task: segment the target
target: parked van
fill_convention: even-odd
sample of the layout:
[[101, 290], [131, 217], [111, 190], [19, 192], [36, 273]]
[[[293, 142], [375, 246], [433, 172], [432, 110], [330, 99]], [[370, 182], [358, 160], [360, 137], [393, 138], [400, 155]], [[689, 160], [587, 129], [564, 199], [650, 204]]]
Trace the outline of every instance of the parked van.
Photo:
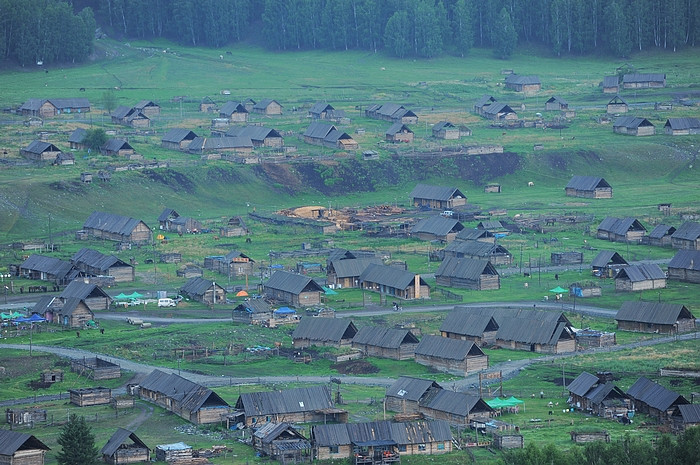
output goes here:
[[158, 307], [176, 307], [177, 305], [175, 301], [173, 299], [169, 298], [162, 298], [158, 299]]

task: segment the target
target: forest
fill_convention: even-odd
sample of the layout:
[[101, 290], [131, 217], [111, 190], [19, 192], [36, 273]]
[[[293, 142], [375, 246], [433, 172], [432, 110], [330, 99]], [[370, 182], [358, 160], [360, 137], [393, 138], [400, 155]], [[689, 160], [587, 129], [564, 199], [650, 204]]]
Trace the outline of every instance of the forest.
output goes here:
[[38, 61], [47, 63], [85, 60], [90, 53], [95, 23], [118, 38], [125, 40], [167, 38], [183, 45], [217, 47], [244, 41], [258, 44], [275, 51], [304, 50], [350, 50], [382, 51], [397, 57], [435, 57], [445, 54], [464, 57], [472, 47], [492, 48], [496, 57], [507, 58], [520, 46], [527, 44], [542, 47], [554, 56], [581, 55], [599, 53], [623, 57], [633, 52], [656, 48], [672, 52], [682, 47], [694, 46], [700, 33], [700, 0], [497, 0], [76, 0], [69, 3], [55, 0], [0, 0], [0, 56], [24, 65]]

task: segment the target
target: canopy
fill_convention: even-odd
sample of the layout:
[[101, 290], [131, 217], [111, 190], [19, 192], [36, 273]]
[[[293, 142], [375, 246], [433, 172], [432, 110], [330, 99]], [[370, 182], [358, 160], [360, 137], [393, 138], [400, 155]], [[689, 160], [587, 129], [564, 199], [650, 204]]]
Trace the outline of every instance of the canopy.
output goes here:
[[559, 286], [556, 286], [558, 287], [549, 290], [549, 292], [551, 292], [557, 294], [568, 292], [568, 289], [565, 289]]
[[274, 313], [281, 314], [292, 314], [296, 313], [296, 311], [290, 308], [285, 306], [286, 307], [281, 307], [276, 310], [274, 310]]
[[35, 323], [47, 321], [46, 319], [35, 313], [31, 315], [31, 316], [27, 318], [23, 317], [17, 318], [13, 321], [21, 323], [25, 322], [34, 323]]
[[25, 315], [21, 313], [15, 311], [7, 314], [5, 313], [0, 313], [0, 319], [12, 319], [23, 318]]
[[511, 406], [518, 405], [518, 404], [522, 404], [525, 402], [522, 400], [518, 399], [513, 396], [512, 396], [505, 400], [505, 401], [511, 404]]
[[126, 296], [127, 299], [137, 299], [143, 297], [143, 295], [137, 292], [133, 292], [133, 293]]
[[238, 297], [246, 297], [250, 295], [244, 290], [241, 290], [235, 294], [237, 298]]
[[337, 292], [332, 289], [324, 286], [322, 287], [326, 295], [337, 295]]
[[508, 406], [504, 399], [501, 399], [498, 397], [495, 398], [490, 400], [485, 401], [490, 407], [495, 408], [499, 408], [506, 407]]
[[130, 297], [126, 295], [123, 292], [118, 295], [114, 297], [114, 299], [119, 300], [128, 300]]

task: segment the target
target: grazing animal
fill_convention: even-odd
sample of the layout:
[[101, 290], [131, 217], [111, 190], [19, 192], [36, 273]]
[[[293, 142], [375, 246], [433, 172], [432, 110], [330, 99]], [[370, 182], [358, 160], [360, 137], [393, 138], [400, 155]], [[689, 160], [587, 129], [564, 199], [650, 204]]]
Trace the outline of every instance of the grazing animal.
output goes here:
[[528, 187], [532, 187], [534, 186], [534, 182], [530, 181], [529, 183], [528, 181]]

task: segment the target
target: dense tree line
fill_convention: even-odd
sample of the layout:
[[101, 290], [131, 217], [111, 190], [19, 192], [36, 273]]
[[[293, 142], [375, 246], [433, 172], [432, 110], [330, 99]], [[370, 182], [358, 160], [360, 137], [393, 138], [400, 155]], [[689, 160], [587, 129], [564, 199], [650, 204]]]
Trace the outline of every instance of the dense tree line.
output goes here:
[[92, 9], [87, 7], [75, 13], [73, 7], [67, 2], [51, 0], [0, 0], [0, 57], [12, 60], [24, 65], [42, 62], [47, 64], [57, 62], [82, 62], [92, 53], [93, 41], [96, 25]]

